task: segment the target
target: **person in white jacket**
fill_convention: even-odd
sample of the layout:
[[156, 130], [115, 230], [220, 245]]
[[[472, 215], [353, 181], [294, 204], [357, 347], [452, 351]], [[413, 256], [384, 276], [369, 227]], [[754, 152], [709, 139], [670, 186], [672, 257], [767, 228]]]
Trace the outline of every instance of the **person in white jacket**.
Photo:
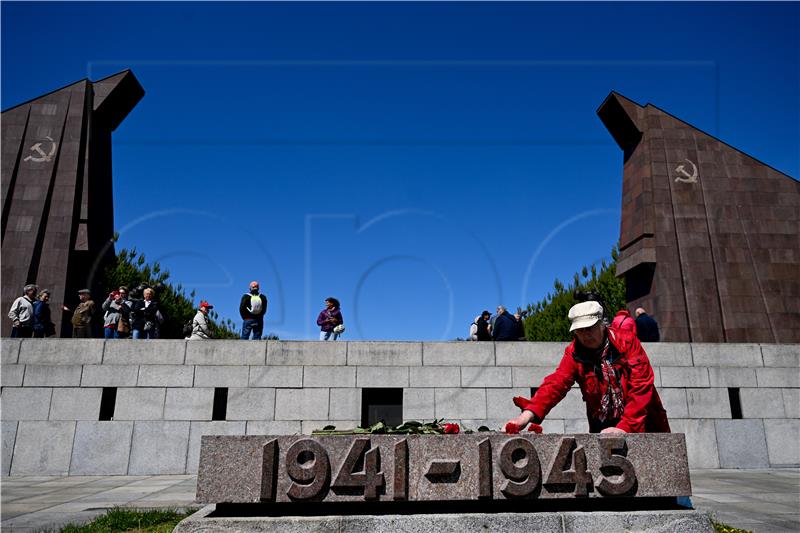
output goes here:
[[188, 340], [207, 340], [212, 338], [208, 317], [209, 310], [214, 307], [205, 300], [200, 302], [198, 310], [192, 321], [192, 333]]
[[33, 336], [33, 305], [35, 301], [38, 290], [38, 286], [34, 284], [28, 284], [23, 288], [24, 294], [16, 299], [13, 303], [9, 311], [8, 316], [12, 321], [12, 327], [11, 338], [29, 338]]

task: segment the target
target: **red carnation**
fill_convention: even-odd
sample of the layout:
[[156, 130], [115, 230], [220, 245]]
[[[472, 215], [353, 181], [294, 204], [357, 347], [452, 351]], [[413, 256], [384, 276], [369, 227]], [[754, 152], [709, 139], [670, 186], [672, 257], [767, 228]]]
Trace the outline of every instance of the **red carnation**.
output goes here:
[[541, 434], [543, 430], [541, 426], [537, 424], [533, 423], [532, 422], [528, 428], [529, 433], [530, 432], [534, 432], [538, 434]]
[[505, 427], [505, 432], [508, 434], [517, 434], [521, 431], [519, 430], [521, 429], [519, 425], [512, 422], [508, 422]]
[[444, 425], [444, 433], [447, 434], [457, 434], [460, 432], [460, 428], [458, 424], [456, 423], [447, 423], [445, 424]]

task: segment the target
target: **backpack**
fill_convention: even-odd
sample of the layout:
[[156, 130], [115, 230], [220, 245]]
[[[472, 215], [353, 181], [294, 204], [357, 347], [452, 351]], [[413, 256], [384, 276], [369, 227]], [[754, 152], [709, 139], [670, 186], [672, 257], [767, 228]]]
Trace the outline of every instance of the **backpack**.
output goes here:
[[184, 338], [187, 338], [191, 336], [193, 332], [193, 319], [183, 325], [183, 332]]

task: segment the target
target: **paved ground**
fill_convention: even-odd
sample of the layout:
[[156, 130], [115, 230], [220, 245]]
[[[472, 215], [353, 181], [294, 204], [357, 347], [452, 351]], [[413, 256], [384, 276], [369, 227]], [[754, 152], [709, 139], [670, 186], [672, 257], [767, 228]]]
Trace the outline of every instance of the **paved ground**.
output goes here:
[[[0, 510], [2, 531], [31, 532], [72, 522], [84, 522], [114, 506], [130, 506], [143, 508], [164, 507], [187, 507], [193, 505], [196, 480], [195, 476], [172, 475], [168, 476], [96, 476], [3, 478], [1, 487]], [[800, 468], [761, 470], [692, 470], [693, 500], [696, 508], [713, 513], [718, 521], [757, 533], [794, 532], [800, 531]]]

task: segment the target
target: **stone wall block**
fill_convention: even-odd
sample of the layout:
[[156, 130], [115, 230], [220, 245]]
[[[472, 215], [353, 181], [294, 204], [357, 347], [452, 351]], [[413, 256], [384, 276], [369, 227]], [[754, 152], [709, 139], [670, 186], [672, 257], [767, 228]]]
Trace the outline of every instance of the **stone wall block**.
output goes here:
[[548, 367], [554, 370], [563, 357], [565, 349], [570, 343], [564, 342], [499, 342], [495, 344], [496, 362], [497, 366], [544, 367]]
[[196, 474], [198, 469], [201, 438], [204, 435], [244, 435], [246, 428], [246, 422], [242, 421], [231, 422], [227, 421], [213, 421], [209, 422], [191, 422], [187, 455], [186, 474]]
[[86, 387], [136, 387], [139, 369], [138, 365], [84, 365], [81, 381], [81, 386]]
[[756, 420], [716, 420], [715, 424], [719, 454], [721, 468], [767, 468], [769, 464], [766, 440], [763, 421], [757, 418]]
[[765, 367], [792, 367], [796, 368], [800, 367], [800, 344], [765, 344], [761, 346], [762, 355]]
[[786, 419], [782, 420], [763, 420], [765, 430], [768, 452], [770, 467], [792, 466], [795, 467], [800, 466], [800, 420], [794, 419]]
[[461, 377], [460, 368], [449, 366], [425, 366], [413, 367], [410, 367], [410, 386], [420, 388], [449, 387], [459, 387], [461, 383]]
[[166, 389], [164, 388], [118, 388], [116, 398], [114, 416], [114, 420], [158, 420], [163, 419]]
[[16, 436], [10, 476], [64, 476], [68, 474], [71, 452], [73, 448], [73, 443], [76, 421], [29, 421], [25, 420], [19, 423]]
[[418, 342], [347, 342], [347, 364], [353, 366], [415, 366], [422, 365], [422, 343]]
[[362, 390], [359, 388], [330, 388], [329, 412], [328, 418], [332, 420], [352, 420], [361, 418], [361, 410]]
[[[435, 411], [435, 418], [456, 419], [486, 419], [486, 389], [436, 388], [434, 393]], [[476, 342], [475, 344], [485, 344]]]
[[759, 388], [779, 387], [788, 388], [800, 388], [800, 369], [796, 368], [758, 368], [756, 371], [757, 384]]
[[530, 397], [530, 388], [486, 388], [487, 406], [487, 413], [486, 418], [506, 421], [519, 415], [521, 410], [513, 404], [513, 399], [516, 396]]
[[800, 418], [800, 389], [796, 388], [786, 388], [781, 390], [784, 403], [784, 407], [787, 418]]
[[270, 341], [267, 346], [267, 365], [323, 365], [323, 366], [347, 365], [347, 342], [297, 341]]
[[540, 386], [545, 377], [554, 372], [556, 367], [538, 367], [512, 367], [512, 387], [527, 387], [531, 388]]
[[656, 343], [642, 343], [645, 350], [652, 365], [657, 367], [664, 366], [676, 367], [685, 366], [693, 366], [692, 351], [690, 343], [664, 343], [658, 342]]
[[661, 399], [669, 420], [673, 418], [689, 418], [686, 389], [680, 388], [662, 388], [657, 390]]
[[167, 388], [164, 409], [164, 420], [187, 420], [192, 421], [196, 420], [203, 421], [211, 420], [212, 416], [214, 392], [214, 388]]
[[588, 421], [585, 416], [581, 418], [564, 419], [564, 430], [565, 434], [573, 434], [588, 433], [589, 431]]
[[716, 344], [706, 343], [694, 343], [692, 346], [692, 355], [695, 366], [718, 367], [763, 367], [763, 362], [760, 345], [756, 344], [720, 343]]
[[489, 342], [427, 342], [423, 343], [423, 365], [442, 366], [493, 366], [495, 362], [495, 343]]
[[187, 343], [186, 352], [186, 363], [197, 365], [233, 365], [237, 366], [256, 365], [265, 365], [268, 341], [251, 341], [243, 342], [239, 340], [210, 340], [208, 341], [193, 341]]
[[48, 420], [52, 394], [52, 388], [38, 388], [28, 387], [22, 388], [8, 387], [4, 387], [2, 391], [2, 409], [0, 410], [3, 420]]
[[731, 419], [731, 413], [730, 402], [727, 389], [721, 388], [714, 388], [702, 389], [690, 388], [686, 389], [689, 414], [691, 418], [698, 419], [712, 418], [727, 419]]
[[49, 420], [90, 420], [97, 421], [99, 416], [102, 388], [54, 388], [51, 404]]
[[435, 419], [435, 396], [433, 388], [407, 388], [403, 390], [403, 421], [411, 420], [420, 421], [429, 421]]
[[719, 468], [719, 455], [718, 451], [715, 425], [714, 420], [688, 419], [669, 418], [669, 422], [672, 433], [685, 433], [688, 458], [690, 468], [709, 468], [714, 469]]
[[194, 382], [194, 367], [189, 365], [149, 364], [139, 366], [139, 371], [137, 383], [139, 387], [192, 387]]
[[0, 438], [2, 438], [2, 455], [0, 456], [2, 461], [2, 476], [4, 477], [9, 475], [16, 436], [18, 423], [17, 421], [2, 421], [0, 424]]
[[189, 421], [135, 421], [132, 440], [128, 475], [153, 475], [184, 474], [186, 470], [190, 425]]
[[386, 366], [378, 367], [369, 367], [363, 366], [357, 367], [356, 382], [356, 386], [364, 388], [373, 387], [385, 387], [400, 388], [409, 386], [409, 367], [390, 367]]
[[778, 390], [772, 389], [742, 388], [740, 391], [740, 398], [743, 418], [785, 418], [783, 395]]
[[20, 387], [23, 385], [23, 381], [26, 365], [11, 364], [7, 365], [4, 364], [0, 372], [0, 380], [2, 384], [2, 387]]
[[274, 418], [275, 406], [275, 388], [228, 388], [226, 420], [240, 421], [257, 420], [271, 420]]
[[146, 365], [183, 365], [185, 361], [187, 340], [150, 339], [152, 340], [129, 341], [111, 340], [106, 343], [105, 352], [103, 356], [103, 364]]
[[558, 405], [553, 408], [547, 416], [547, 418], [566, 419], [577, 419], [586, 417], [586, 406], [579, 389], [573, 387], [567, 394], [563, 400]]
[[342, 366], [305, 366], [303, 369], [303, 387], [356, 387], [356, 367]]
[[[25, 373], [24, 386], [79, 387], [81, 385], [82, 365], [32, 365], [27, 365]], [[3, 371], [7, 370], [3, 367]]]
[[337, 429], [352, 429], [357, 427], [361, 424], [360, 420], [303, 420], [301, 423], [301, 434], [310, 435], [315, 430], [320, 430], [327, 426], [333, 426]]
[[276, 397], [275, 420], [322, 420], [327, 419], [328, 415], [329, 397], [329, 388], [306, 388], [304, 389], [278, 389], [276, 392]]
[[247, 366], [205, 365], [199, 365], [194, 367], [195, 371], [194, 376], [194, 387], [247, 387], [249, 379], [249, 369]]
[[3, 366], [13, 364], [17, 364], [19, 360], [20, 346], [22, 339], [3, 338], [0, 342], [0, 361]]
[[[27, 339], [20, 344], [19, 363], [28, 364], [76, 365], [89, 364], [101, 364], [103, 357], [104, 340], [100, 339], [71, 339], [50, 338], [46, 339]], [[3, 343], [7, 342], [4, 338]]]
[[76, 428], [74, 444], [69, 472], [70, 475], [125, 475], [128, 470], [131, 440], [134, 422], [106, 421], [79, 421]]
[[303, 386], [303, 366], [251, 366], [249, 373], [249, 387], [268, 387], [299, 388]]
[[756, 368], [732, 367], [710, 367], [708, 370], [710, 383], [711, 387], [756, 387]]
[[708, 368], [704, 367], [660, 367], [661, 382], [663, 387], [710, 387]]
[[297, 419], [296, 421], [247, 421], [246, 434], [249, 435], [293, 435], [302, 433], [302, 423]]
[[469, 388], [500, 388], [505, 387], [507, 388], [512, 386], [512, 376], [511, 367], [472, 367], [466, 366], [461, 368], [461, 386]]

